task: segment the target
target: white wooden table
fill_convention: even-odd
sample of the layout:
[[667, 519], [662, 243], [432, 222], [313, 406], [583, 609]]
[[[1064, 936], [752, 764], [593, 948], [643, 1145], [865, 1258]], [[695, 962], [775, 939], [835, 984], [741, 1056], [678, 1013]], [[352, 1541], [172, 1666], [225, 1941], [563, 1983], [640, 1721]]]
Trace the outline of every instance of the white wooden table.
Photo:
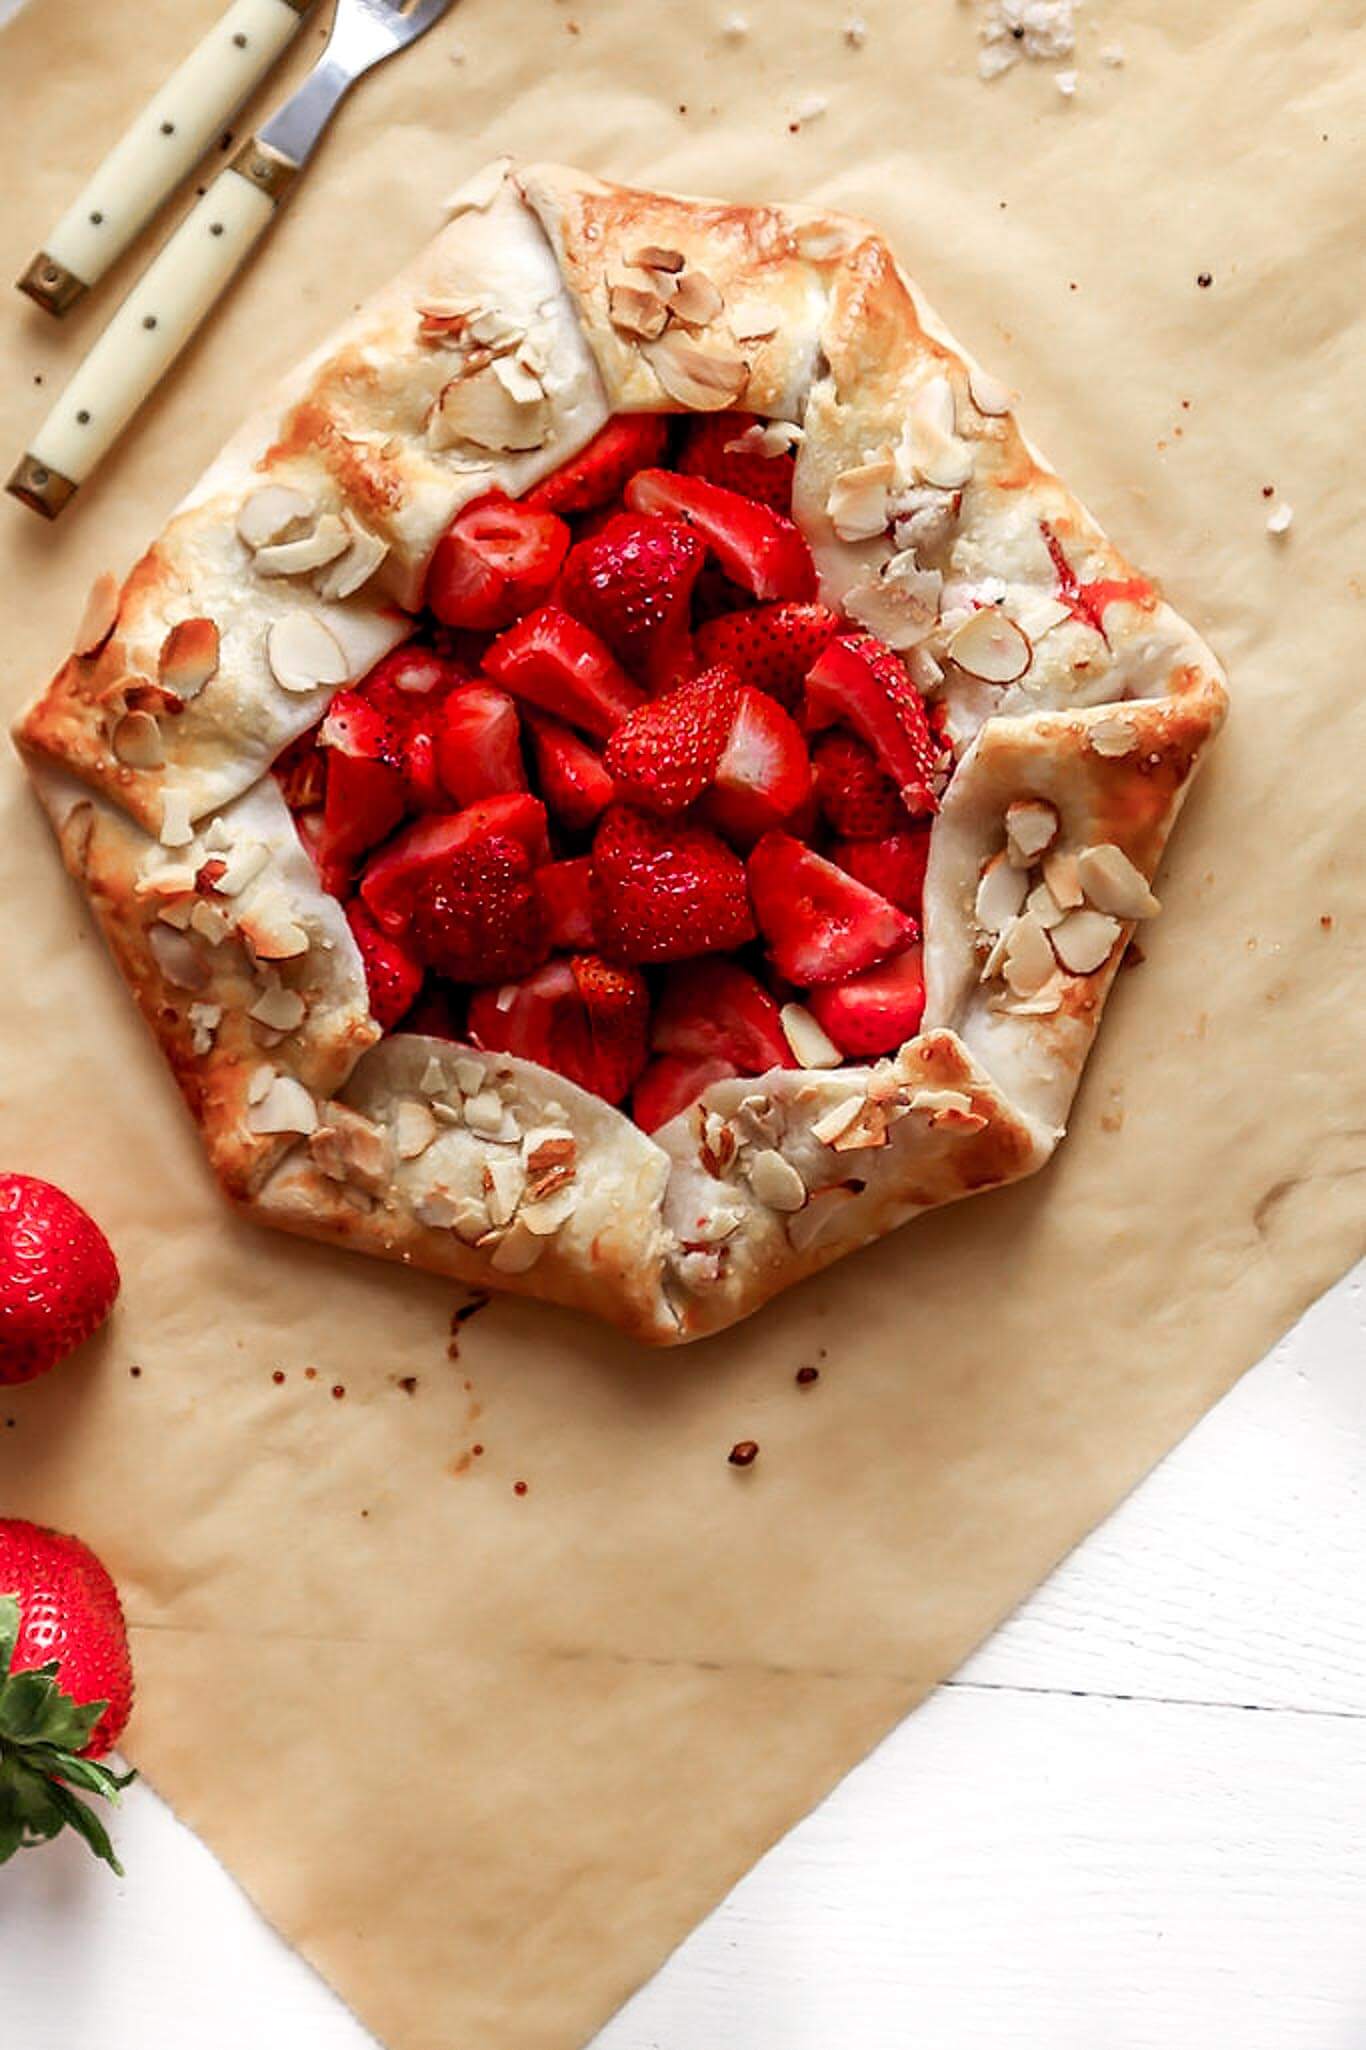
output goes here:
[[[1002, 1631], [750, 1875], [600, 2037], [597, 2050], [1265, 2050], [1366, 2050], [1366, 1266], [1337, 1287]], [[27, 1854], [0, 1872], [0, 2037], [15, 2050], [372, 2050], [372, 2040], [265, 1926], [213, 1859], [141, 1785], [130, 1793], [117, 1832], [130, 1879], [120, 1885], [73, 1843]]]

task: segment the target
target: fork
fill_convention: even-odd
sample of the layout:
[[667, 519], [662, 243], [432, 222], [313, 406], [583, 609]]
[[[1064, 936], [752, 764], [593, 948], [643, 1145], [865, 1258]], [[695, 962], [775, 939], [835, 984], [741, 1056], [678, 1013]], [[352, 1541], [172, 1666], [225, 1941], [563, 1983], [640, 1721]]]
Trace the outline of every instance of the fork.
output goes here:
[[234, 156], [143, 273], [72, 378], [8, 481], [7, 491], [33, 510], [53, 520], [84, 483], [191, 338], [272, 221], [347, 91], [365, 72], [427, 32], [455, 0], [340, 0], [324, 54], [297, 91]]

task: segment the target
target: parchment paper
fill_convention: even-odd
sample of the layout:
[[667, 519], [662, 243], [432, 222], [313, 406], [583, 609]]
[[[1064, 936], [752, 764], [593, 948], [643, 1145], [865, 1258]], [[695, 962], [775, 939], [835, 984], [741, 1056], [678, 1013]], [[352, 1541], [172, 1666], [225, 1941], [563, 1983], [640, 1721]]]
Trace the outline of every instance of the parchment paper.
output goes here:
[[[0, 1501], [93, 1540], [126, 1590], [140, 1689], [132, 1757], [393, 2050], [566, 2050], [582, 2041], [749, 1865], [1035, 1584], [1352, 1259], [1366, 1224], [1362, 899], [1361, 273], [1362, 95], [1351, 70], [1355, 0], [1101, 3], [1084, 14], [1074, 101], [1032, 64], [988, 88], [975, 77], [974, 11], [946, 0], [861, 0], [867, 45], [845, 43], [843, 10], [814, 0], [747, 0], [748, 39], [723, 39], [730, 1], [468, 0], [439, 32], [363, 86], [256, 267], [122, 450], [55, 532], [0, 506], [7, 712], [54, 667], [93, 573], [126, 565], [262, 387], [434, 230], [439, 196], [500, 148], [733, 197], [818, 196], [876, 218], [966, 343], [1025, 392], [1025, 425], [1229, 663], [1235, 712], [1177, 835], [1144, 965], [1121, 979], [1063, 1151], [1039, 1179], [924, 1220], [702, 1349], [657, 1359], [569, 1316], [498, 1301], [467, 1323], [449, 1360], [447, 1287], [236, 1224], [218, 1202], [181, 1108], [10, 764], [0, 826], [2, 1154], [73, 1189], [112, 1231], [127, 1279], [117, 1322], [75, 1367], [0, 1404]], [[15, 275], [113, 134], [215, 12], [215, 0], [39, 0], [0, 36], [0, 275]], [[0, 310], [0, 448], [14, 452], [114, 301], [108, 290], [60, 330], [12, 298]], [[1284, 541], [1266, 536], [1267, 485], [1296, 507]], [[813, 93], [830, 105], [791, 134], [792, 108]], [[763, 1448], [747, 1473], [726, 1465], [738, 1437]]]

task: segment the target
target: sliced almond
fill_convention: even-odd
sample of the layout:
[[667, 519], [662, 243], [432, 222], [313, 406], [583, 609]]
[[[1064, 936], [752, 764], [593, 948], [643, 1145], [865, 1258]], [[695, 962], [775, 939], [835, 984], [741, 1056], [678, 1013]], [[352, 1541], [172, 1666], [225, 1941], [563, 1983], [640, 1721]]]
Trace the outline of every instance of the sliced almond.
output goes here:
[[111, 737], [111, 746], [116, 759], [126, 766], [143, 770], [154, 770], [163, 766], [166, 758], [162, 735], [156, 720], [149, 712], [133, 711], [125, 714], [115, 722]]
[[389, 552], [388, 544], [348, 515], [342, 514], [350, 535], [350, 547], [315, 579], [315, 588], [326, 601], [341, 601], [359, 591], [381, 567]]
[[432, 449], [441, 450], [464, 445], [493, 453], [524, 452], [543, 446], [550, 428], [550, 405], [539, 388], [529, 400], [513, 396], [492, 366], [473, 375], [453, 379], [442, 389], [427, 421], [427, 439]]
[[643, 351], [665, 393], [689, 411], [721, 411], [735, 402], [744, 390], [750, 370], [744, 357], [704, 348], [685, 334], [671, 328], [655, 342], [644, 344]]
[[237, 534], [247, 546], [255, 551], [292, 537], [297, 531], [317, 518], [318, 508], [314, 501], [299, 490], [277, 483], [269, 483], [252, 492], [239, 508], [236, 521]]
[[981, 874], [976, 893], [974, 908], [975, 921], [981, 930], [999, 934], [1017, 917], [1024, 903], [1028, 885], [1026, 875], [1009, 861], [1005, 854], [997, 854], [988, 861]]
[[942, 576], [938, 570], [917, 569], [913, 557], [903, 554], [892, 558], [878, 577], [855, 585], [846, 592], [843, 602], [845, 613], [899, 652], [918, 645], [930, 635], [938, 623]]
[[235, 897], [243, 893], [270, 863], [270, 850], [263, 842], [244, 839], [235, 843], [224, 855], [221, 869], [214, 886], [221, 896]]
[[1009, 414], [1015, 394], [1001, 380], [980, 366], [972, 365], [968, 372], [969, 391], [974, 405], [982, 415], [993, 417]]
[[1103, 843], [1083, 850], [1077, 856], [1078, 881], [1087, 901], [1098, 910], [1125, 919], [1139, 919], [1156, 915], [1161, 907], [1142, 874], [1116, 844]]
[[276, 983], [262, 990], [250, 1007], [248, 1014], [251, 1018], [275, 1031], [286, 1033], [294, 1031], [303, 1022], [307, 1009], [304, 999], [298, 992]]
[[689, 268], [680, 275], [668, 308], [674, 317], [688, 325], [697, 327], [709, 325], [723, 311], [724, 301], [722, 293], [709, 276], [700, 270]]
[[491, 1152], [483, 1167], [483, 1190], [491, 1223], [496, 1227], [505, 1226], [510, 1222], [523, 1195], [526, 1179], [525, 1169], [519, 1156], [507, 1151]]
[[1046, 635], [1074, 616], [1070, 608], [1050, 593], [1025, 586], [1015, 585], [1010, 588], [1007, 604], [1010, 615], [1035, 646]]
[[1083, 909], [1070, 912], [1050, 935], [1057, 957], [1070, 972], [1080, 975], [1092, 973], [1106, 962], [1123, 931], [1118, 921], [1098, 911]]
[[189, 793], [182, 788], [173, 787], [163, 791], [161, 824], [158, 837], [162, 846], [177, 847], [189, 845], [194, 837]]
[[852, 1095], [834, 1104], [810, 1124], [811, 1135], [824, 1145], [833, 1146], [839, 1138], [847, 1132], [861, 1115], [865, 1107], [863, 1097]]
[[258, 893], [249, 910], [239, 914], [238, 928], [259, 961], [293, 960], [308, 952], [310, 943], [308, 931], [293, 915], [289, 902], [282, 891], [263, 890]]
[[1016, 995], [1031, 995], [1041, 988], [1054, 971], [1054, 960], [1047, 933], [1034, 917], [1023, 912], [1006, 930], [1003, 969], [1004, 979]]
[[725, 444], [725, 452], [773, 457], [792, 452], [804, 439], [804, 430], [796, 422], [779, 419], [754, 422], [735, 438]]
[[777, 333], [782, 323], [781, 312], [770, 306], [758, 304], [739, 308], [732, 306], [730, 316], [730, 328], [738, 342], [767, 340]]
[[756, 1197], [769, 1208], [785, 1213], [794, 1212], [803, 1206], [807, 1198], [806, 1186], [799, 1172], [778, 1150], [770, 1148], [757, 1151], [748, 1162], [747, 1177]]
[[1032, 646], [1027, 636], [1014, 620], [995, 606], [985, 606], [974, 612], [950, 637], [947, 643], [947, 654], [967, 673], [991, 684], [1009, 684], [1023, 676], [1032, 662]]
[[197, 991], [204, 989], [210, 980], [209, 968], [202, 952], [187, 933], [181, 933], [162, 923], [148, 927], [148, 944], [160, 973], [168, 984], [179, 989]]
[[815, 1070], [836, 1068], [842, 1065], [842, 1053], [806, 1006], [790, 1002], [781, 1007], [780, 1020], [784, 1035], [795, 1058], [802, 1068]]
[[464, 1106], [465, 1119], [472, 1131], [481, 1136], [492, 1138], [497, 1137], [503, 1125], [504, 1107], [501, 1097], [493, 1090], [481, 1090], [468, 1098]]
[[120, 594], [119, 584], [113, 575], [106, 572], [96, 578], [87, 597], [73, 642], [73, 652], [80, 657], [87, 657], [96, 653], [110, 637], [118, 617]]
[[158, 676], [161, 686], [183, 702], [197, 696], [217, 672], [220, 659], [220, 638], [217, 626], [210, 618], [196, 617], [178, 622], [166, 636], [158, 655]]
[[1088, 742], [1093, 751], [1106, 758], [1120, 758], [1133, 751], [1138, 742], [1137, 731], [1132, 721], [1122, 715], [1109, 715], [1093, 722], [1088, 729]]
[[490, 1266], [500, 1273], [519, 1274], [529, 1270], [541, 1256], [547, 1242], [545, 1237], [537, 1235], [518, 1218], [511, 1223], [496, 1244], [490, 1258]]
[[545, 391], [542, 379], [515, 356], [506, 356], [497, 358], [492, 367], [492, 373], [516, 405], [530, 409], [544, 400]]
[[335, 561], [352, 546], [352, 535], [342, 517], [327, 512], [318, 521], [312, 531], [297, 538], [262, 547], [255, 553], [254, 566], [259, 574], [285, 577], [305, 574]]
[[349, 680], [349, 662], [339, 642], [323, 621], [311, 613], [294, 609], [272, 623], [267, 636], [267, 659], [276, 682], [289, 693], [305, 694], [319, 688], [339, 685]]
[[539, 1237], [554, 1236], [575, 1213], [580, 1199], [578, 1190], [568, 1185], [564, 1185], [534, 1200], [524, 1200], [518, 1213], [518, 1220], [524, 1228]]
[[1065, 914], [1064, 908], [1056, 899], [1046, 882], [1040, 882], [1029, 892], [1024, 908], [1046, 930], [1050, 930], [1061, 922]]
[[246, 1117], [247, 1128], [258, 1135], [281, 1134], [311, 1135], [319, 1126], [317, 1107], [309, 1091], [293, 1076], [276, 1073], [259, 1100], [249, 1106]]
[[620, 332], [641, 340], [653, 340], [662, 334], [668, 321], [668, 307], [655, 291], [628, 285], [614, 285], [609, 290], [608, 306], [611, 323]]
[[1080, 907], [1084, 899], [1079, 877], [1076, 854], [1071, 851], [1054, 849], [1045, 854], [1042, 864], [1044, 880], [1056, 902], [1066, 910]]
[[309, 1139], [308, 1151], [313, 1162], [328, 1178], [358, 1186], [376, 1196], [388, 1193], [392, 1170], [389, 1143], [385, 1131], [367, 1118], [334, 1102], [327, 1107], [326, 1124], [320, 1124]]
[[395, 1151], [401, 1160], [411, 1160], [419, 1157], [436, 1139], [438, 1128], [436, 1122], [427, 1106], [416, 1099], [406, 1098], [399, 1101], [394, 1118]]
[[1028, 869], [1054, 843], [1059, 827], [1059, 817], [1054, 805], [1043, 799], [1016, 799], [1008, 805], [1005, 816], [1008, 859], [1014, 867]]
[[487, 1070], [483, 1062], [472, 1056], [456, 1054], [452, 1066], [457, 1086], [464, 1095], [469, 1096], [482, 1091], [487, 1075]]
[[214, 947], [220, 946], [233, 932], [233, 921], [222, 906], [202, 897], [196, 899], [191, 908], [189, 926]]
[[201, 1058], [212, 1050], [218, 1028], [222, 1021], [223, 1009], [220, 1004], [209, 1002], [195, 1002], [188, 1007], [187, 1018], [192, 1034], [192, 1053]]
[[277, 1071], [271, 1063], [261, 1063], [253, 1072], [248, 1080], [245, 1093], [247, 1103], [252, 1106], [262, 1101], [276, 1077]]
[[946, 490], [959, 490], [970, 480], [973, 470], [973, 452], [970, 444], [959, 437], [956, 430], [956, 410], [952, 386], [946, 374], [936, 372], [916, 392], [910, 402], [908, 427], [909, 455], [916, 474], [930, 484]]
[[1060, 970], [1056, 972], [1032, 995], [1022, 997], [1000, 994], [993, 999], [989, 1008], [999, 1013], [1017, 1017], [1047, 1016], [1056, 1013], [1061, 1006], [1066, 985]]
[[884, 453], [865, 463], [850, 468], [836, 475], [827, 499], [826, 510], [838, 537], [850, 543], [876, 538], [886, 532], [890, 517], [890, 493], [896, 476], [891, 455]]
[[673, 274], [683, 271], [686, 260], [684, 254], [679, 250], [658, 245], [643, 245], [629, 255], [626, 260], [633, 267]]

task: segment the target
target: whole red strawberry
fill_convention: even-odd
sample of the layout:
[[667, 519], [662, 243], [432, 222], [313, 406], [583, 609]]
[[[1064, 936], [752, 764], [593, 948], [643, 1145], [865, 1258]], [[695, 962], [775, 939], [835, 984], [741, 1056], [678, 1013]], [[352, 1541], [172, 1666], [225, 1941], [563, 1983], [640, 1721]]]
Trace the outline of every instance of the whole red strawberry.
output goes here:
[[53, 1184], [21, 1173], [0, 1173], [0, 1386], [27, 1382], [50, 1369], [99, 1328], [108, 1315], [119, 1289], [119, 1270], [110, 1245], [88, 1214]]
[[96, 1763], [120, 1738], [132, 1707], [133, 1681], [123, 1614], [115, 1585], [97, 1557], [79, 1540], [22, 1520], [0, 1520], [0, 1865], [24, 1845], [51, 1839], [65, 1824], [74, 1827], [94, 1853], [121, 1872], [102, 1822], [73, 1789], [114, 1799], [131, 1778]]

